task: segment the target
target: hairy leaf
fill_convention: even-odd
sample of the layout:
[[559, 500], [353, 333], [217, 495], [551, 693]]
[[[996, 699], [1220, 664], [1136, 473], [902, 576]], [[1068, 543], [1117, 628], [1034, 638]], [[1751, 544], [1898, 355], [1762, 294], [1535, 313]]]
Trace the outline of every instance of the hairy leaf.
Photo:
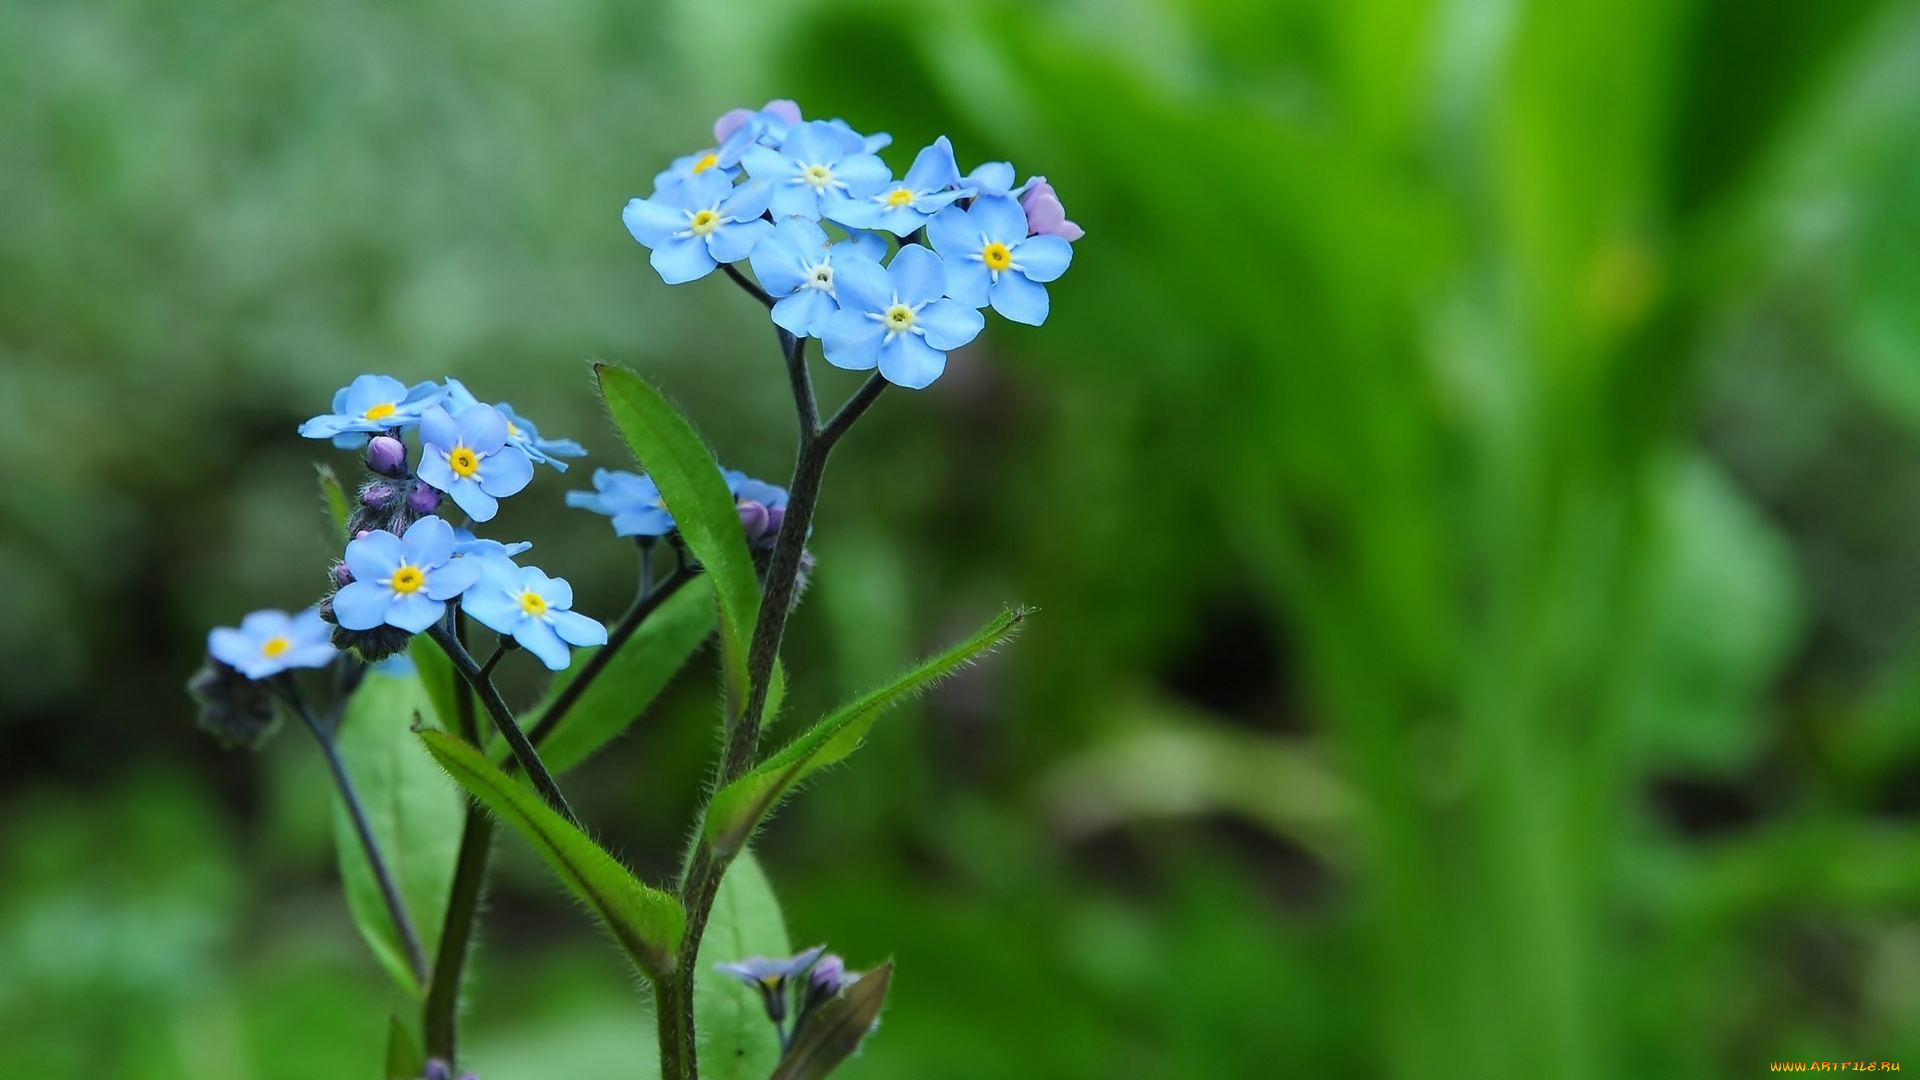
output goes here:
[[697, 1042], [700, 1074], [712, 1080], [765, 1080], [781, 1054], [778, 1039], [757, 991], [738, 980], [714, 970], [714, 965], [756, 957], [779, 957], [792, 952], [778, 901], [752, 852], [742, 852], [723, 877], [701, 944], [699, 960], [694, 975]]
[[643, 973], [657, 977], [670, 969], [684, 929], [685, 914], [676, 898], [640, 883], [622, 864], [529, 791], [521, 787], [467, 743], [443, 732], [423, 731], [418, 734], [438, 762], [481, 803], [530, 840], [563, 881], [600, 918]]
[[820, 1080], [857, 1052], [865, 1038], [876, 1025], [890, 987], [893, 963], [889, 961], [864, 975], [821, 1008], [800, 1033], [769, 1080]]
[[723, 853], [739, 849], [763, 817], [799, 780], [850, 755], [858, 746], [879, 714], [889, 707], [919, 693], [1009, 639], [1030, 613], [1025, 608], [1007, 610], [970, 638], [825, 717], [754, 770], [717, 793], [708, 811], [704, 833], [712, 848]]

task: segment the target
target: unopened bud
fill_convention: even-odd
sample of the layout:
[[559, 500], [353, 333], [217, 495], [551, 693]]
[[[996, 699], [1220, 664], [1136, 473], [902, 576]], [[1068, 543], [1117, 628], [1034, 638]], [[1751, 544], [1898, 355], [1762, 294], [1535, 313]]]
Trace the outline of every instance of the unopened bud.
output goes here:
[[371, 483], [362, 488], [360, 494], [360, 500], [363, 506], [375, 510], [385, 509], [394, 496], [394, 490], [390, 485], [379, 483]]
[[265, 684], [250, 680], [228, 665], [210, 657], [188, 683], [189, 692], [199, 705], [197, 724], [214, 736], [224, 748], [258, 749], [279, 727], [279, 714]]
[[440, 503], [440, 492], [423, 483], [415, 483], [407, 494], [407, 502], [410, 509], [417, 514], [424, 515], [433, 513]]
[[743, 530], [749, 542], [759, 539], [769, 531], [770, 512], [764, 504], [751, 500], [743, 500], [736, 505]]
[[783, 523], [786, 510], [784, 505], [769, 506], [767, 533], [778, 533]]
[[843, 959], [836, 954], [828, 954], [820, 959], [815, 965], [809, 975], [809, 992], [830, 997], [838, 994], [846, 982], [846, 971]]
[[366, 452], [366, 464], [372, 472], [393, 478], [403, 478], [408, 475], [407, 451], [403, 442], [390, 435], [378, 435], [369, 440]]
[[344, 561], [334, 562], [330, 570], [330, 576], [336, 588], [342, 588], [353, 582], [354, 576], [348, 565]]

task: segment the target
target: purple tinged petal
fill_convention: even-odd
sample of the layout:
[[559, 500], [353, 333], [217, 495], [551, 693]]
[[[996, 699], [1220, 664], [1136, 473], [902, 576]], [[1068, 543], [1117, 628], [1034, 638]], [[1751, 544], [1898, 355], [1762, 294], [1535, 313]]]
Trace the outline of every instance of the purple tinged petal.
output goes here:
[[[921, 310], [916, 319], [916, 326], [925, 331], [924, 337], [929, 346], [941, 352], [960, 347], [973, 340], [984, 327], [984, 316], [975, 308], [952, 299], [943, 299], [930, 304]], [[1011, 275], [1002, 275], [1002, 282]]]
[[418, 591], [394, 598], [388, 606], [385, 620], [388, 624], [415, 634], [425, 631], [445, 614], [445, 602], [434, 600]]
[[762, 107], [761, 112], [770, 114], [790, 127], [800, 124], [802, 120], [802, 113], [797, 103], [790, 99], [772, 99]]
[[1017, 273], [1003, 273], [992, 288], [990, 298], [993, 309], [1007, 319], [1023, 324], [1037, 326], [1044, 322], [1049, 312], [1049, 297], [1045, 287]]
[[894, 257], [887, 269], [894, 293], [902, 303], [916, 307], [944, 296], [946, 286], [946, 275], [943, 260], [931, 249], [916, 244], [903, 247]]
[[582, 614], [568, 610], [549, 611], [552, 626], [560, 638], [571, 645], [584, 647], [606, 644], [607, 632], [603, 624]]
[[1033, 178], [1021, 199], [1021, 205], [1027, 217], [1029, 233], [1036, 235], [1054, 235], [1068, 241], [1079, 240], [1084, 234], [1084, 230], [1076, 224], [1066, 219], [1063, 205], [1051, 185], [1043, 176]]
[[755, 115], [754, 111], [744, 108], [735, 108], [729, 110], [716, 119], [713, 125], [712, 132], [716, 143], [725, 143], [737, 131], [746, 125]]
[[360, 578], [339, 589], [333, 596], [333, 608], [336, 619], [341, 627], [356, 631], [372, 629], [384, 623], [391, 594], [386, 586], [365, 578]]
[[888, 381], [908, 389], [921, 389], [929, 385], [943, 373], [946, 362], [945, 354], [929, 345], [917, 335], [899, 334], [880, 348], [878, 365], [881, 373]]
[[668, 285], [680, 284], [703, 278], [712, 272], [717, 265], [703, 237], [685, 236], [667, 240], [653, 248], [649, 262]]
[[344, 560], [357, 581], [382, 581], [391, 576], [406, 558], [407, 550], [400, 537], [384, 530], [376, 530], [347, 543], [344, 554]]
[[508, 497], [524, 489], [532, 479], [534, 468], [530, 457], [518, 447], [507, 445], [483, 460], [476, 478], [482, 490], [493, 497]]

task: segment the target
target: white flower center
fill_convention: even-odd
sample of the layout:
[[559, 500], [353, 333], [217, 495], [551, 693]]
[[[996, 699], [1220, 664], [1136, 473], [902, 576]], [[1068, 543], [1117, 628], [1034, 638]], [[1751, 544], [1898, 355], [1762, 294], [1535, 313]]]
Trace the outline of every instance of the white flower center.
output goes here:
[[832, 187], [843, 186], [835, 178], [829, 166], [820, 164], [802, 165], [799, 179], [819, 191], [824, 191]]
[[834, 286], [834, 272], [830, 264], [823, 262], [808, 268], [804, 287], [833, 294]]

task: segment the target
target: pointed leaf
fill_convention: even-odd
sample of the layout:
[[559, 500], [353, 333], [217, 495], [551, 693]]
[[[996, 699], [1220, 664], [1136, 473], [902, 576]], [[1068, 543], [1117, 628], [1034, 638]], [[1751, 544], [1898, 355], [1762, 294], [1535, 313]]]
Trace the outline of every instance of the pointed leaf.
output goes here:
[[[618, 735], [642, 713], [715, 630], [716, 618], [711, 584], [703, 575], [680, 587], [678, 592], [661, 603], [622, 646], [539, 746], [542, 760], [555, 775], [581, 762]], [[543, 714], [598, 649], [575, 649], [571, 667], [554, 679], [538, 711]]]
[[739, 980], [714, 970], [714, 965], [755, 957], [780, 957], [792, 952], [778, 900], [757, 861], [749, 850], [735, 859], [723, 878], [702, 939], [698, 964], [694, 973], [697, 1047], [700, 1075], [709, 1080], [765, 1080], [780, 1055], [779, 1041], [757, 992]]
[[830, 714], [748, 774], [717, 793], [708, 810], [704, 835], [715, 850], [724, 853], [739, 849], [765, 815], [799, 780], [850, 755], [857, 747], [879, 714], [890, 706], [919, 693], [1011, 638], [1029, 614], [1028, 609], [1009, 609], [969, 639], [903, 674], [897, 679]]
[[324, 503], [330, 517], [341, 535], [345, 534], [350, 516], [350, 502], [337, 476], [329, 465], [316, 463], [315, 467]]
[[384, 1074], [386, 1080], [417, 1080], [422, 1075], [425, 1065], [424, 1052], [408, 1027], [396, 1016], [391, 1016]]
[[444, 732], [425, 730], [418, 735], [437, 761], [475, 798], [527, 838], [554, 869], [563, 882], [597, 914], [643, 973], [656, 977], [669, 972], [684, 929], [685, 915], [676, 898], [640, 883], [625, 866], [487, 760], [469, 744]]
[[458, 731], [456, 698], [460, 690], [458, 677], [447, 654], [426, 635], [416, 635], [410, 644], [408, 654], [414, 665], [432, 706], [433, 713], [437, 720], [435, 726], [448, 731]]
[[857, 1052], [866, 1037], [876, 1025], [890, 987], [893, 963], [889, 961], [863, 975], [820, 1009], [797, 1035], [793, 1044], [769, 1080], [820, 1080]]
[[[411, 732], [415, 716], [432, 708], [417, 673], [399, 675], [378, 669], [368, 672], [350, 700], [334, 740], [354, 784], [364, 812], [427, 957], [431, 957], [437, 944], [464, 817], [461, 795], [418, 744]], [[333, 813], [336, 852], [350, 912], [377, 958], [403, 988], [416, 996], [422, 991], [348, 812], [337, 798]]]
[[632, 371], [608, 364], [595, 364], [602, 395], [610, 415], [644, 470], [654, 480], [683, 540], [713, 581], [719, 618], [725, 675], [733, 702], [745, 701], [747, 683], [747, 653], [760, 599], [759, 585], [735, 504], [713, 454], [685, 418], [659, 391]]

